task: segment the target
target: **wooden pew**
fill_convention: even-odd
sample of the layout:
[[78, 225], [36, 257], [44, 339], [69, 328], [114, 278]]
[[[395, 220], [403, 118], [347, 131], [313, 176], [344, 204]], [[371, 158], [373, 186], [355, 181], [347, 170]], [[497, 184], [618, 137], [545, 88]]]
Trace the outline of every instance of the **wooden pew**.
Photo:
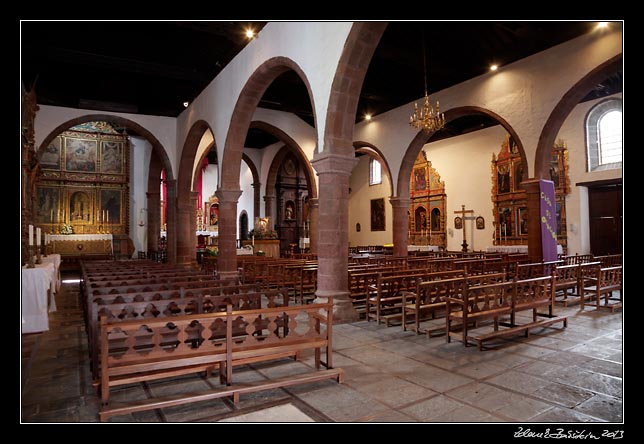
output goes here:
[[[230, 396], [237, 405], [241, 394], [329, 379], [343, 380], [343, 370], [333, 368], [332, 347], [333, 302], [331, 297], [327, 303], [241, 311], [233, 311], [230, 304], [225, 312], [183, 316], [172, 318], [173, 329], [169, 330], [167, 320], [140, 320], [112, 323], [101, 317], [101, 395], [100, 420], [104, 421], [113, 416]], [[110, 401], [110, 389], [116, 386], [160, 379], [198, 372], [209, 372], [219, 368], [220, 381], [228, 386], [195, 393], [188, 393], [120, 404]], [[248, 384], [233, 384], [233, 366], [294, 356], [307, 349], [314, 349], [316, 371]], [[327, 356], [325, 361], [321, 360], [322, 351]]]
[[[582, 290], [580, 309], [584, 310], [586, 297], [590, 296], [594, 303], [589, 305], [594, 306], [598, 311], [602, 308], [608, 308], [613, 313], [615, 309], [622, 308], [623, 299], [622, 292], [622, 265], [618, 266], [608, 267], [594, 266], [595, 273], [594, 277], [587, 277], [586, 282]], [[612, 296], [614, 292], [619, 292], [619, 297]]]
[[622, 254], [615, 254], [611, 255], [594, 256], [594, 261], [599, 261], [604, 269], [605, 268], [622, 265]]

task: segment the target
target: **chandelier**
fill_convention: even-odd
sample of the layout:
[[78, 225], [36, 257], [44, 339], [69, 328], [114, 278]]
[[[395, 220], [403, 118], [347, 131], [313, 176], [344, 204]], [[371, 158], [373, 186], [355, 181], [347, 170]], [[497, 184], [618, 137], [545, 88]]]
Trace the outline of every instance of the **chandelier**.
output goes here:
[[414, 111], [409, 120], [410, 127], [417, 129], [421, 129], [427, 132], [434, 132], [442, 129], [445, 125], [445, 121], [444, 114], [440, 112], [440, 105], [438, 99], [436, 103], [436, 109], [430, 104], [428, 95], [426, 61], [424, 35], [423, 36], [423, 53], [424, 75], [424, 82], [425, 90], [424, 103], [420, 111], [416, 102], [414, 105]]

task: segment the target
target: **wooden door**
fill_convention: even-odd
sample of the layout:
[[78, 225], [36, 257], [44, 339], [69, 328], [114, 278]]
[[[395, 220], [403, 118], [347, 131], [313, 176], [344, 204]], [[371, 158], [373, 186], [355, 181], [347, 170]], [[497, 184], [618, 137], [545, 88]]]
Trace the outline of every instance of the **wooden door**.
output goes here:
[[589, 205], [590, 233], [590, 241], [591, 251], [593, 255], [622, 254], [623, 235], [622, 214], [622, 183], [609, 185], [591, 186], [588, 191]]

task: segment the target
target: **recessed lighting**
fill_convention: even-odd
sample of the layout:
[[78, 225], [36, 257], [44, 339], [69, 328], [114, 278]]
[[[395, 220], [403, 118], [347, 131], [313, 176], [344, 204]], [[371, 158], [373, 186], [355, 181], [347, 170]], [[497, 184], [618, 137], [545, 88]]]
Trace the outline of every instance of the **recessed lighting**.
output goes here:
[[490, 70], [493, 71], [497, 71], [498, 69], [498, 65], [494, 64], [490, 66]]
[[248, 28], [245, 33], [245, 34], [248, 39], [253, 39], [251, 38], [255, 37], [255, 33], [252, 29]]
[[372, 119], [372, 115], [370, 114], [365, 114], [365, 120], [369, 121], [370, 120]]
[[603, 29], [608, 27], [609, 23], [607, 22], [598, 22], [597, 27], [597, 29]]
[[189, 102], [188, 101], [184, 101], [186, 102], [183, 102], [183, 105], [186, 109], [189, 105]]

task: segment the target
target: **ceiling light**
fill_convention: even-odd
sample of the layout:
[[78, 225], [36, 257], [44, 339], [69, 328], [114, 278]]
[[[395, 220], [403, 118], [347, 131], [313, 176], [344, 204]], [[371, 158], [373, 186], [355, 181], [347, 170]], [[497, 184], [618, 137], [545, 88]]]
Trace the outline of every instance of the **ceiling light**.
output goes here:
[[365, 114], [365, 120], [370, 121], [372, 119], [372, 115], [370, 114]]
[[597, 27], [597, 29], [603, 29], [607, 28], [609, 23], [607, 22], [598, 22]]
[[255, 37], [255, 33], [252, 29], [248, 28], [245, 34], [248, 39], [251, 39]]
[[186, 102], [183, 102], [183, 105], [186, 109], [189, 105], [189, 102], [188, 101], [184, 101]]
[[495, 65], [491, 65], [490, 68], [491, 71], [497, 71], [498, 69], [498, 65], [494, 64]]

